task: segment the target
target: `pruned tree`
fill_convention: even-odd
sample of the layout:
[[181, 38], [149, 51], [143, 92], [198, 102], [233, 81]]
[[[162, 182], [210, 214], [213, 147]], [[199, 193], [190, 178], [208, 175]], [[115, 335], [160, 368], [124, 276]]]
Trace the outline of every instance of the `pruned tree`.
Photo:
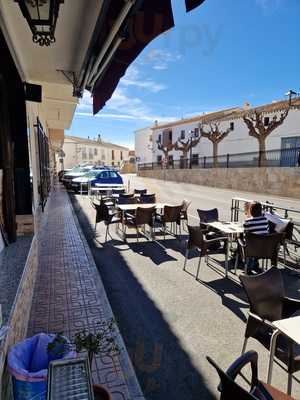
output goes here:
[[199, 127], [200, 137], [204, 137], [211, 141], [213, 145], [213, 163], [214, 167], [217, 167], [218, 147], [219, 143], [226, 137], [227, 137], [232, 130], [231, 128], [226, 129], [228, 130], [222, 131], [220, 129], [220, 123], [217, 122], [208, 124], [209, 128], [209, 131], [205, 131], [202, 124], [199, 124]]
[[187, 140], [186, 142], [179, 138], [175, 144], [175, 150], [183, 152], [182, 153], [182, 155], [184, 159], [187, 159], [188, 157], [189, 151], [190, 153], [191, 148], [195, 147], [199, 142], [201, 137], [200, 136], [196, 138], [191, 140], [192, 139]]
[[256, 110], [249, 114], [245, 114], [243, 117], [243, 121], [247, 126], [249, 130], [249, 136], [253, 137], [257, 139], [259, 144], [259, 162], [260, 166], [265, 165], [266, 161], [266, 153], [265, 155], [266, 147], [266, 140], [269, 135], [284, 122], [288, 115], [290, 109], [289, 105], [288, 108], [283, 112], [279, 116], [275, 114], [271, 120], [270, 119], [266, 125], [264, 118], [265, 118], [265, 114]]
[[171, 143], [165, 146], [158, 140], [156, 141], [158, 150], [162, 151], [164, 155], [164, 160], [168, 161], [168, 156], [170, 151], [171, 151], [175, 148], [175, 144], [173, 144]]

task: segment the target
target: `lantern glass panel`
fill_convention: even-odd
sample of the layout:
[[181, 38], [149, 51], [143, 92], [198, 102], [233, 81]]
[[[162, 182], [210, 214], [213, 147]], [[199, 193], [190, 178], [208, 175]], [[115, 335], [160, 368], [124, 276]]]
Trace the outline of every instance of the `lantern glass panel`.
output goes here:
[[49, 21], [50, 13], [50, 0], [26, 0], [26, 3], [28, 11], [30, 15], [31, 19], [36, 21], [38, 20], [45, 21]]

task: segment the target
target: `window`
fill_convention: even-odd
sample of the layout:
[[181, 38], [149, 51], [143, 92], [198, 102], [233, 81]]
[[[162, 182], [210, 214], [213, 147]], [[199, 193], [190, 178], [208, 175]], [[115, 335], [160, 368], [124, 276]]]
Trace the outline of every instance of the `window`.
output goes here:
[[83, 147], [82, 150], [82, 159], [85, 160], [87, 159], [87, 152], [86, 148]]
[[120, 151], [120, 160], [123, 160], [123, 153], [124, 152]]
[[264, 126], [268, 126], [270, 121], [269, 117], [265, 117], [264, 120]]
[[102, 173], [101, 171], [100, 178], [103, 179], [109, 179], [109, 171], [103, 171]]
[[184, 140], [185, 138], [185, 130], [181, 130], [181, 135], [180, 136], [181, 140]]
[[94, 148], [94, 155], [97, 156], [98, 154], [98, 149], [96, 148]]
[[104, 160], [106, 159], [105, 155], [105, 151], [103, 148], [101, 151], [101, 160], [105, 161]]
[[160, 163], [161, 163], [162, 159], [162, 157], [163, 156], [159, 155], [157, 157], [157, 162]]
[[197, 165], [199, 164], [199, 155], [197, 154], [193, 154], [192, 157], [192, 164]]
[[163, 136], [162, 140], [163, 146], [168, 146], [172, 144], [172, 131], [167, 130], [163, 132]]
[[94, 155], [93, 153], [93, 149], [91, 148], [89, 148], [89, 160], [92, 160]]
[[161, 142], [162, 137], [160, 133], [158, 137], [158, 142], [161, 143]]
[[116, 172], [112, 171], [110, 171], [110, 177], [114, 179], [118, 178], [118, 174]]
[[115, 158], [115, 153], [113, 149], [112, 151], [112, 160], [116, 159]]
[[230, 122], [230, 130], [233, 131], [234, 129], [234, 122]]

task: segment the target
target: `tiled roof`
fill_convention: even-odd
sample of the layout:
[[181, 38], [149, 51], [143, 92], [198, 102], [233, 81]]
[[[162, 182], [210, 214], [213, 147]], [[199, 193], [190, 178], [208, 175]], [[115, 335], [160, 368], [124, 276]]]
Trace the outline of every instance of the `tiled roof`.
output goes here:
[[80, 137], [72, 136], [65, 135], [65, 141], [68, 139], [74, 141], [74, 142], [88, 145], [99, 146], [108, 148], [124, 150], [129, 151], [129, 149], [125, 147], [114, 144], [113, 143], [95, 140]]
[[[152, 130], [165, 129], [180, 125], [187, 123], [197, 122], [206, 123], [231, 119], [236, 119], [240, 118], [244, 115], [250, 114], [256, 111], [265, 113], [280, 112], [284, 110], [288, 107], [289, 100], [284, 100], [280, 101], [277, 101], [264, 105], [252, 108], [244, 109], [246, 108], [234, 108], [222, 110], [205, 114], [201, 114], [190, 118], [185, 118], [166, 124], [156, 125], [152, 126]], [[292, 106], [298, 109], [300, 108], [300, 97], [292, 99]]]

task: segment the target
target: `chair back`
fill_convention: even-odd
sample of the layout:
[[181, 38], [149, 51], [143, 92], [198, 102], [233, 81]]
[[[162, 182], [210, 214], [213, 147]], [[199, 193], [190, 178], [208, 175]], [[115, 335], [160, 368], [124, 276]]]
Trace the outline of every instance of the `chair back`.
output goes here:
[[253, 276], [241, 275], [240, 279], [248, 298], [250, 306], [250, 311], [262, 318], [271, 321], [282, 319], [283, 305], [283, 300], [285, 293], [283, 279], [280, 271], [275, 267], [273, 267], [266, 272]]
[[135, 220], [137, 226], [147, 224], [152, 227], [155, 213], [155, 207], [149, 207], [145, 208], [141, 207], [138, 207], [136, 211]]
[[205, 210], [197, 209], [198, 215], [200, 219], [200, 224], [203, 223], [207, 223], [214, 222], [219, 220], [218, 210], [217, 208], [213, 208], [215, 209]]
[[176, 206], [169, 206], [165, 205], [164, 207], [164, 211], [163, 218], [164, 223], [170, 222], [175, 222], [179, 225], [180, 225], [181, 219], [181, 215], [182, 205]]
[[134, 197], [125, 197], [120, 195], [118, 201], [116, 202], [120, 205], [127, 204], [136, 204], [138, 202], [136, 198]]
[[[229, 368], [226, 373], [209, 357], [207, 357], [208, 362], [215, 368], [218, 374], [221, 381], [217, 389], [221, 392], [220, 400], [272, 400], [272, 397], [257, 397], [251, 393], [252, 390], [258, 382], [257, 373], [257, 353], [253, 351], [249, 351], [249, 352], [239, 357]], [[252, 375], [250, 392], [241, 387], [238, 383], [235, 382], [235, 378], [243, 367], [251, 361]]]
[[188, 225], [189, 238], [188, 241], [187, 245], [188, 249], [192, 249], [195, 248], [201, 249], [202, 255], [205, 254], [207, 249], [202, 230], [200, 226], [192, 226]]
[[264, 234], [256, 234], [247, 232], [245, 235], [245, 245], [246, 243], [245, 252], [245, 257], [256, 257], [262, 259], [271, 259], [273, 265], [277, 265], [277, 261], [279, 248], [284, 238], [284, 234], [280, 233]]
[[122, 194], [125, 194], [125, 189], [112, 189], [112, 194], [120, 194], [118, 195]]
[[135, 189], [134, 192], [136, 194], [144, 195], [147, 194], [147, 189]]
[[141, 194], [140, 199], [140, 203], [145, 204], [152, 204], [156, 203], [156, 199], [155, 194]]
[[120, 193], [120, 198], [133, 198], [134, 196], [134, 194], [133, 193], [127, 194], [129, 193]]
[[96, 223], [103, 222], [101, 221], [108, 222], [109, 222], [111, 217], [110, 218], [109, 208], [102, 199], [100, 202], [100, 204], [94, 203], [93, 204], [93, 205], [96, 210]]

